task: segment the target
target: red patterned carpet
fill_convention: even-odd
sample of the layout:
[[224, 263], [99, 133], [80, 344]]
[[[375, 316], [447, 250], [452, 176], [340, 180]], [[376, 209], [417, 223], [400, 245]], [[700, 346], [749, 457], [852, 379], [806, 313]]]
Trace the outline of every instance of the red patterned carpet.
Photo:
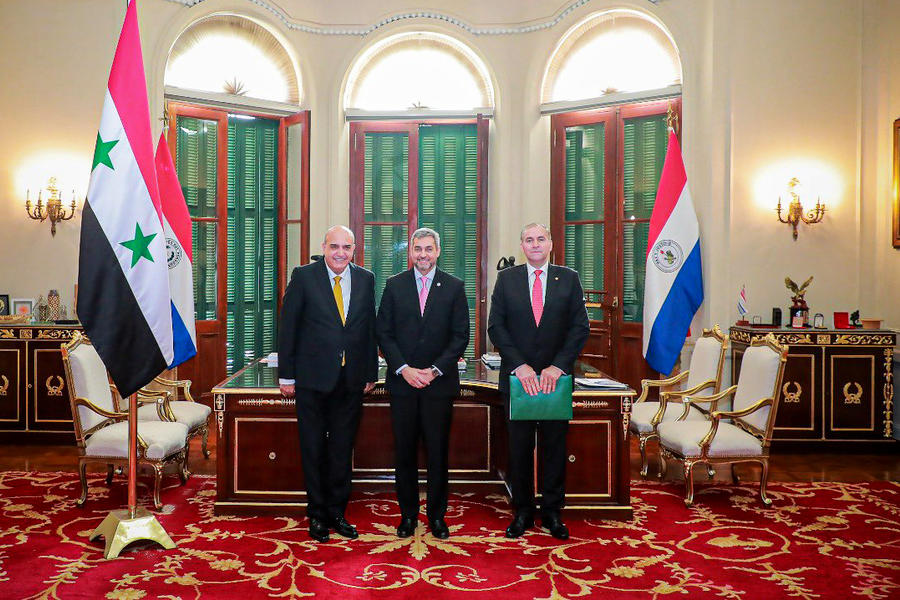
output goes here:
[[568, 520], [573, 538], [562, 544], [538, 529], [515, 541], [501, 535], [510, 515], [505, 497], [453, 494], [447, 519], [453, 535], [447, 542], [435, 539], [421, 527], [411, 539], [396, 539], [397, 505], [390, 494], [356, 497], [347, 515], [361, 530], [358, 541], [338, 539], [322, 546], [308, 540], [303, 519], [218, 517], [213, 514], [215, 479], [195, 476], [182, 488], [173, 477], [161, 496], [167, 505], [158, 518], [179, 546], [175, 550], [127, 549], [118, 560], [103, 560], [101, 540], [93, 544], [86, 539], [110, 509], [124, 504], [125, 484], [118, 479], [109, 489], [101, 477], [91, 478], [91, 493], [85, 510], [73, 506], [79, 491], [76, 475], [68, 473], [0, 472], [0, 598], [78, 598], [131, 600], [145, 598], [414, 598], [418, 599], [613, 598], [835, 599], [858, 598], [883, 599], [900, 597], [900, 483], [796, 483], [771, 485], [772, 508], [763, 508], [753, 486], [699, 486], [695, 508], [685, 509], [679, 485], [636, 482], [633, 489], [634, 519], [630, 522]]

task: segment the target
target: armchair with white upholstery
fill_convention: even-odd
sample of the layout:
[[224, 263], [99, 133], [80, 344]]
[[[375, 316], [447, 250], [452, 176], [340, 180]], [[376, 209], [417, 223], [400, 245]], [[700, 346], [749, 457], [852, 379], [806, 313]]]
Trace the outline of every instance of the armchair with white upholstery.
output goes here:
[[[194, 400], [190, 392], [191, 381], [167, 379], [162, 377], [156, 377], [151, 384], [138, 391], [138, 399], [139, 403], [138, 416], [138, 421], [173, 421], [185, 425], [188, 429], [188, 443], [195, 437], [201, 436], [202, 440], [202, 452], [205, 458], [209, 458], [210, 454], [208, 450], [208, 418], [211, 412], [211, 408]], [[184, 400], [177, 400], [179, 389]], [[160, 402], [160, 398], [165, 398], [166, 402]]]
[[[719, 463], [757, 462], [761, 465], [760, 496], [765, 505], [772, 503], [766, 496], [769, 452], [781, 388], [781, 384], [788, 347], [779, 344], [773, 335], [769, 334], [763, 339], [754, 340], [743, 356], [738, 383], [716, 394], [707, 397], [687, 396], [682, 398], [684, 409], [678, 420], [659, 423], [658, 430], [662, 459], [674, 459], [682, 462], [686, 491], [685, 504], [691, 507], [694, 492], [692, 474], [693, 466], [698, 463], [712, 464]], [[685, 415], [693, 404], [709, 406], [710, 420], [686, 420]], [[722, 399], [733, 395], [732, 411], [718, 411], [718, 404]], [[667, 399], [664, 395], [661, 399], [661, 409], [666, 410]]]
[[[62, 345], [62, 355], [66, 374], [77, 443], [79, 450], [78, 465], [82, 494], [76, 505], [83, 506], [86, 501], [88, 492], [86, 468], [89, 463], [107, 464], [107, 482], [111, 483], [114, 466], [123, 471], [128, 465], [129, 428], [127, 412], [120, 412], [114, 397], [114, 386], [110, 385], [106, 368], [92, 344], [80, 333], [76, 333], [71, 341]], [[188, 429], [184, 424], [166, 421], [138, 422], [136, 453], [138, 467], [144, 465], [152, 468], [155, 475], [153, 500], [156, 510], [161, 509], [160, 491], [163, 469], [171, 464], [176, 467], [183, 483], [187, 481], [186, 454]], [[167, 412], [166, 399], [159, 399], [161, 410]]]
[[[634, 433], [638, 435], [641, 458], [641, 475], [646, 477], [648, 470], [646, 448], [648, 441], [658, 437], [657, 426], [664, 421], [673, 421], [682, 413], [681, 400], [684, 396], [697, 394], [703, 392], [711, 395], [720, 391], [724, 360], [728, 344], [728, 340], [717, 324], [711, 329], [704, 329], [701, 336], [695, 343], [691, 356], [689, 369], [671, 377], [658, 380], [644, 379], [641, 383], [641, 393], [633, 406], [629, 428]], [[661, 410], [661, 403], [647, 400], [652, 387], [660, 387], [660, 396], [665, 395], [668, 401], [665, 410]], [[708, 418], [703, 409], [690, 406], [686, 419], [701, 421]], [[664, 473], [665, 463], [660, 456], [660, 473]], [[672, 389], [680, 385], [684, 385], [681, 390]]]

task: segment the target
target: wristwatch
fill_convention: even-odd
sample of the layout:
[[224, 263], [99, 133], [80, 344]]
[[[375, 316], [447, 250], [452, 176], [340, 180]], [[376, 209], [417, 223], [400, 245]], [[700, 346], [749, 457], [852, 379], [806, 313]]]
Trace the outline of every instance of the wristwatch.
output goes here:
[[440, 376], [441, 376], [441, 372], [436, 366], [432, 366], [431, 369], [432, 375], [436, 378]]

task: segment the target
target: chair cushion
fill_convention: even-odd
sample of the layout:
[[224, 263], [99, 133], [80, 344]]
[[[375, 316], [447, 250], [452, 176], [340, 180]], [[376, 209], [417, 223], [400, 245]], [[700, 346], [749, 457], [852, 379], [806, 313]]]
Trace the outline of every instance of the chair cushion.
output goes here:
[[[138, 422], [138, 432], [141, 437], [148, 445], [145, 455], [151, 459], [160, 460], [184, 448], [186, 444], [188, 428], [181, 423], [161, 422], [147, 422]], [[103, 428], [92, 434], [86, 441], [85, 455], [90, 456], [97, 456], [127, 458], [128, 454], [128, 423], [124, 421]]]
[[684, 389], [690, 389], [705, 381], [712, 380], [716, 380], [718, 375], [719, 361], [721, 354], [721, 343], [714, 337], [710, 336], [708, 337], [700, 337], [695, 343], [691, 356], [689, 372]]
[[[82, 343], [69, 353], [69, 363], [72, 379], [69, 383], [75, 396], [85, 398], [102, 409], [112, 412], [116, 410], [114, 405], [106, 368], [95, 348], [90, 343]], [[106, 418], [83, 406], [78, 408], [78, 416], [83, 430], [90, 429], [105, 420]]]
[[[191, 430], [205, 423], [211, 411], [210, 407], [196, 402], [184, 401], [171, 401], [170, 406], [175, 416], [177, 422], [185, 425]], [[142, 422], [147, 421], [160, 421], [155, 404], [144, 404], [138, 408], [138, 420]]]
[[[629, 427], [631, 431], [638, 433], [649, 433], [653, 431], [651, 420], [659, 408], [659, 402], [641, 402], [634, 405], [632, 408], [631, 418]], [[673, 421], [681, 415], [683, 411], [683, 405], [679, 403], [668, 403], [663, 417], [663, 421]], [[686, 420], [705, 420], [706, 416], [694, 406], [691, 406]]]
[[[704, 421], [662, 422], [658, 427], [658, 431], [661, 445], [686, 457], [700, 457], [700, 448], [699, 443], [709, 430], [711, 423]], [[762, 452], [762, 445], [759, 440], [739, 427], [731, 424], [720, 422], [708, 454], [710, 457], [723, 456], [760, 456]]]

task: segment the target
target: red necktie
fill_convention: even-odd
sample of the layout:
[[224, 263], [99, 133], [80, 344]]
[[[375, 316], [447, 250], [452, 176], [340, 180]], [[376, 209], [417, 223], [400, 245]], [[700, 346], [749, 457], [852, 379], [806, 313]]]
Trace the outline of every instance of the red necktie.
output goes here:
[[532, 290], [532, 305], [534, 317], [536, 325], [539, 325], [543, 310], [543, 291], [542, 282], [540, 276], [543, 271], [539, 269], [535, 271], [535, 281]]

